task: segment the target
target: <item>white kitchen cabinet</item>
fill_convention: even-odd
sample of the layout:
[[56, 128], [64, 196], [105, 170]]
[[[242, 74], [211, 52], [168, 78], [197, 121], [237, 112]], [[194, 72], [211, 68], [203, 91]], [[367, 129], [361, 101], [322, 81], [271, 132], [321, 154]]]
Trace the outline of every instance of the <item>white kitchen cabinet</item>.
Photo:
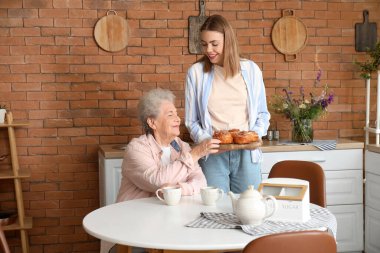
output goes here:
[[276, 152], [272, 146], [267, 150], [263, 146], [263, 163], [262, 168], [263, 178], [267, 177], [270, 170], [275, 163], [285, 160], [298, 160], [311, 161], [319, 164], [324, 169], [326, 180], [326, 195], [327, 207], [336, 217], [338, 225], [337, 236], [338, 248], [338, 252], [360, 252], [364, 249], [363, 212], [363, 148], [355, 148], [339, 149], [327, 151], [312, 150], [302, 151], [289, 151]]
[[[337, 238], [338, 244], [338, 252], [361, 252], [364, 248], [363, 239], [363, 148], [364, 144], [360, 142], [350, 141], [338, 141], [336, 150], [324, 151], [320, 151], [315, 147], [308, 145], [287, 146], [264, 143], [262, 148], [263, 152], [263, 161], [262, 170], [263, 178], [267, 178], [269, 171], [276, 162], [284, 160], [303, 160], [316, 162], [321, 165], [325, 172], [326, 180], [327, 208], [336, 216], [338, 224]], [[100, 146], [99, 155], [99, 174], [100, 200], [101, 206], [114, 203], [119, 189], [121, 177], [121, 166], [124, 150], [115, 150], [109, 145]]]
[[100, 207], [115, 203], [116, 199], [119, 189], [121, 181], [121, 170], [122, 158], [112, 158], [106, 159], [103, 153], [99, 151], [98, 155], [99, 163], [99, 185]]
[[379, 253], [380, 251], [380, 187], [380, 148], [375, 145], [368, 145], [368, 149], [365, 154], [365, 169], [366, 173], [365, 196], [366, 203], [365, 210], [365, 253]]

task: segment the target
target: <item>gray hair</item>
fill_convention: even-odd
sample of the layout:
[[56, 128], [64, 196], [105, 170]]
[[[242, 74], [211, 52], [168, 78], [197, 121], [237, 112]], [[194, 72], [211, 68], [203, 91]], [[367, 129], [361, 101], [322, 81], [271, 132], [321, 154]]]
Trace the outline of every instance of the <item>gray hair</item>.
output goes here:
[[150, 91], [142, 96], [138, 104], [138, 110], [139, 118], [141, 122], [144, 129], [145, 133], [152, 133], [152, 129], [148, 126], [147, 119], [150, 118], [157, 118], [160, 112], [160, 108], [163, 101], [168, 101], [174, 103], [175, 95], [169, 90], [157, 88], [157, 89], [150, 90]]

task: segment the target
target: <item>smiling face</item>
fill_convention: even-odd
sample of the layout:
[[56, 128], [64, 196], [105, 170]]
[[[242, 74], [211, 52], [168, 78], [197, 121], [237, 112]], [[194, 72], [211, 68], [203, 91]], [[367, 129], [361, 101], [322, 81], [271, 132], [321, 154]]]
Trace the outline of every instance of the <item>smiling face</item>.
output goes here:
[[224, 36], [222, 33], [215, 31], [211, 31], [205, 30], [201, 32], [201, 40], [202, 50], [204, 55], [207, 56], [211, 63], [223, 66], [224, 58]]
[[148, 123], [150, 127], [153, 131], [153, 135], [158, 143], [163, 146], [167, 146], [173, 141], [175, 137], [179, 136], [180, 132], [179, 128], [180, 124], [180, 119], [177, 114], [177, 110], [172, 102], [165, 100], [161, 103], [160, 110], [160, 114], [155, 118], [148, 118]]

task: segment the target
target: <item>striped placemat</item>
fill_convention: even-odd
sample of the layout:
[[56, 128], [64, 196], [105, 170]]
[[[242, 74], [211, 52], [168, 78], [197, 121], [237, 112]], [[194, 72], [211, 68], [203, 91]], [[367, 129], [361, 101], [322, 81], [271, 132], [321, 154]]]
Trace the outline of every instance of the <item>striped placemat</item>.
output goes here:
[[334, 150], [336, 149], [337, 141], [335, 140], [313, 140], [313, 142], [309, 143], [300, 143], [289, 141], [285, 141], [281, 142], [280, 141], [278, 145], [290, 145], [288, 146], [297, 145], [310, 145], [314, 146], [320, 150], [324, 151], [327, 150]]
[[246, 233], [255, 236], [262, 236], [275, 233], [298, 231], [327, 229], [331, 231], [336, 239], [337, 223], [335, 216], [325, 208], [313, 205], [310, 210], [311, 219], [306, 222], [286, 222], [265, 220], [263, 223], [257, 226], [247, 225], [242, 225], [237, 218], [235, 214], [231, 213], [202, 212], [200, 217], [186, 225], [187, 227], [200, 228], [223, 229], [232, 229], [241, 228]]

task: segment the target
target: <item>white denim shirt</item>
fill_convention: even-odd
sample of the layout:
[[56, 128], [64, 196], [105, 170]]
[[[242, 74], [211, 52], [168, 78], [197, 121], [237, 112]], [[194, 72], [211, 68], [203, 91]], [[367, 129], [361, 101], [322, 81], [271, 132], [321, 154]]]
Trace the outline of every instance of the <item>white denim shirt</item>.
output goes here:
[[[189, 68], [185, 82], [186, 89], [185, 94], [185, 124], [193, 141], [197, 143], [212, 137], [212, 124], [210, 115], [208, 111], [208, 102], [213, 82], [214, 74], [213, 67], [210, 72], [206, 73], [203, 70], [204, 62], [199, 62], [194, 64]], [[249, 130], [254, 131], [261, 137], [266, 135], [269, 126], [270, 114], [267, 108], [266, 95], [261, 69], [252, 60], [241, 59], [240, 63], [241, 67], [241, 73], [247, 86], [248, 98]], [[262, 154], [260, 149], [256, 149], [251, 152], [252, 162], [257, 163], [262, 161]]]

